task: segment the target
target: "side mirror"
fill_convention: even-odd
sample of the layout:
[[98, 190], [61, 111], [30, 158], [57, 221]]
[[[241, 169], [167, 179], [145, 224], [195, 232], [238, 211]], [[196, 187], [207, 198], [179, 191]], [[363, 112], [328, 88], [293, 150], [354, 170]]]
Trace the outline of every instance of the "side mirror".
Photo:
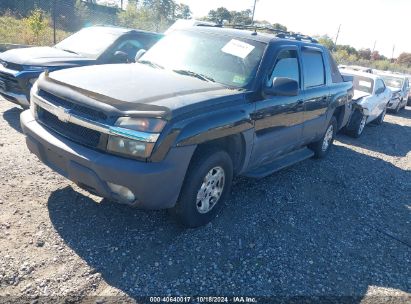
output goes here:
[[276, 77], [273, 79], [273, 83], [271, 87], [267, 87], [264, 89], [264, 93], [268, 95], [287, 96], [297, 96], [299, 93], [299, 86], [298, 82], [292, 79], [283, 77]]
[[135, 58], [135, 62], [137, 62], [147, 51], [144, 49], [140, 49], [136, 54]]
[[128, 54], [122, 51], [116, 51], [114, 54], [115, 61], [121, 63], [127, 63], [129, 60]]

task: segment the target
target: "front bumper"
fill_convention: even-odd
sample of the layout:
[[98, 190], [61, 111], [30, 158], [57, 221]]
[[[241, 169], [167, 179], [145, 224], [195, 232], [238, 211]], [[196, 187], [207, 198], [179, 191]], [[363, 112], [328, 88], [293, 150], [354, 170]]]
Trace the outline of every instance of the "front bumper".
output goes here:
[[38, 78], [41, 72], [35, 71], [17, 71], [6, 68], [0, 64], [0, 95], [7, 100], [19, 105], [25, 108], [29, 108], [29, 95], [31, 87], [29, 80]]
[[191, 157], [195, 149], [195, 146], [172, 148], [163, 161], [156, 163], [148, 163], [124, 158], [96, 151], [75, 143], [48, 130], [37, 122], [29, 110], [22, 112], [20, 119], [23, 131], [26, 136], [26, 142], [29, 149], [34, 154], [44, 163], [62, 175], [96, 195], [119, 201], [119, 196], [111, 190], [108, 183], [119, 185], [128, 188], [137, 199], [131, 205], [147, 209], [161, 209], [173, 207], [177, 201]]
[[29, 101], [26, 95], [25, 94], [21, 94], [5, 91], [1, 89], [0, 90], [0, 95], [5, 99], [9, 101], [19, 105], [24, 108], [28, 108], [29, 106]]

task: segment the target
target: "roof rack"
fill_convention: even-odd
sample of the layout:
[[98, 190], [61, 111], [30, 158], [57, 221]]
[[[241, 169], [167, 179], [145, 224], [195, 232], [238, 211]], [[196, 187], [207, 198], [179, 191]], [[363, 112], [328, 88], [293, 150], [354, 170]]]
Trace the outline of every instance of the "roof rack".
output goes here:
[[306, 41], [314, 43], [318, 43], [318, 40], [307, 35], [302, 34], [273, 28], [268, 26], [250, 25], [243, 25], [236, 24], [232, 25], [216, 25], [213, 27], [226, 27], [235, 29], [246, 30], [254, 30], [254, 32], [261, 31], [265, 31], [270, 33], [275, 34], [276, 37], [286, 39], [291, 39], [301, 41]]

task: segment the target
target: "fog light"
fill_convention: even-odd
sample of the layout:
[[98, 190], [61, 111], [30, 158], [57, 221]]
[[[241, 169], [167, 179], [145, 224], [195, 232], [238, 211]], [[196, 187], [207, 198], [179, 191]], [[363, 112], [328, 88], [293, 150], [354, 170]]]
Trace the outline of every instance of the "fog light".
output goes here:
[[126, 187], [108, 182], [109, 183], [107, 183], [112, 192], [113, 192], [118, 195], [121, 199], [131, 203], [135, 201], [135, 196], [131, 190]]

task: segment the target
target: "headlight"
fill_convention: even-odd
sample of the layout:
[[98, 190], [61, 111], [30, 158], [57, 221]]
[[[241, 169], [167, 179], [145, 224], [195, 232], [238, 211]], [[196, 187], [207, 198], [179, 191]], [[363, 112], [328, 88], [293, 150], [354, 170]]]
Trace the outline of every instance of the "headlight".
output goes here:
[[32, 66], [28, 65], [30, 66], [24, 66], [24, 70], [31, 71], [39, 71], [39, 72], [43, 71], [47, 69], [47, 67], [41, 66]]
[[34, 84], [37, 80], [37, 78], [32, 78], [27, 81], [32, 85], [34, 85]]
[[118, 154], [130, 156], [137, 158], [148, 158], [151, 154], [160, 132], [161, 132], [167, 122], [165, 120], [153, 118], [143, 118], [121, 117], [116, 122], [114, 127], [110, 129], [111, 134], [109, 137], [107, 146], [107, 150]]
[[109, 138], [107, 146], [107, 150], [118, 154], [130, 156], [138, 158], [148, 158], [151, 154], [154, 147], [155, 143], [149, 143], [130, 139], [117, 136], [112, 136], [112, 134]]
[[161, 132], [164, 127], [166, 123], [166, 121], [160, 119], [152, 118], [139, 118], [125, 117], [121, 117], [116, 121], [115, 125], [123, 128], [138, 131], [152, 133], [157, 133]]

